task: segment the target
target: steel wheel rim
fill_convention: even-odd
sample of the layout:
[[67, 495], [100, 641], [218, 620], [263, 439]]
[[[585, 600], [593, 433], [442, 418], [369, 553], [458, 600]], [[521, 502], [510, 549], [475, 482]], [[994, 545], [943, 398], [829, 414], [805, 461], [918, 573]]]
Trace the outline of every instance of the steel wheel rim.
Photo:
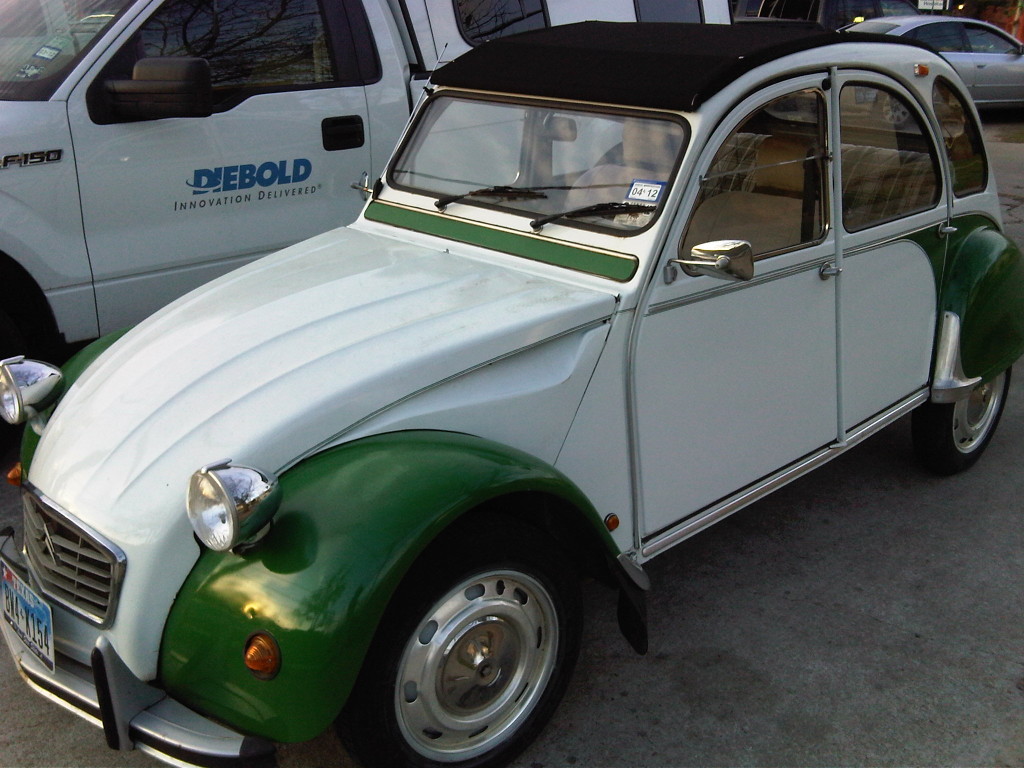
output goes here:
[[953, 432], [954, 444], [960, 453], [970, 453], [980, 445], [991, 431], [999, 413], [1004, 391], [1005, 371], [989, 382], [980, 384], [972, 389], [968, 397], [955, 403], [953, 415]]
[[511, 738], [536, 707], [555, 668], [559, 641], [556, 609], [550, 593], [538, 580], [518, 571], [502, 570], [485, 572], [461, 582], [431, 608], [406, 644], [399, 666], [395, 689], [395, 706], [399, 727], [408, 744], [423, 757], [439, 762], [454, 762], [478, 756]]

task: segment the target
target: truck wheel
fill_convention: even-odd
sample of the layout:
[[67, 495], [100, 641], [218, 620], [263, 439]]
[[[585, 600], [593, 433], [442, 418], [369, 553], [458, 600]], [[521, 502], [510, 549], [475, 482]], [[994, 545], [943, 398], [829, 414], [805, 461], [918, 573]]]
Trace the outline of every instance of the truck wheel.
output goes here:
[[561, 699], [578, 656], [582, 622], [578, 583], [563, 554], [540, 533], [503, 521], [496, 525], [492, 519], [487, 526], [464, 532], [423, 559], [407, 577], [383, 619], [356, 686], [338, 724], [343, 742], [360, 761], [373, 768], [398, 766], [476, 768], [505, 764], [523, 749], [544, 726]]
[[[25, 352], [25, 339], [13, 321], [7, 314], [0, 310], [0, 360]], [[9, 448], [14, 445], [21, 432], [20, 428], [13, 427], [0, 417], [0, 459], [2, 459], [5, 452]]]
[[940, 475], [951, 475], [969, 468], [980, 458], [996, 429], [1005, 405], [1011, 378], [1011, 370], [1007, 369], [990, 381], [977, 385], [967, 398], [952, 404], [925, 403], [912, 413], [912, 439], [917, 457], [926, 468]]

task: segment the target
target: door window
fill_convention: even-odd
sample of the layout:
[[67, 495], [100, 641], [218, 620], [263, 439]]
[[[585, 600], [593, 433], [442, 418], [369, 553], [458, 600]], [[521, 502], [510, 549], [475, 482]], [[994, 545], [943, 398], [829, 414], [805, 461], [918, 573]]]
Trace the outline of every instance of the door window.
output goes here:
[[951, 166], [954, 195], [963, 196], [983, 190], [987, 184], [987, 166], [980, 129], [966, 104], [947, 82], [937, 79], [933, 88], [933, 106], [941, 128], [945, 150]]
[[804, 90], [775, 100], [748, 116], [720, 147], [702, 180], [696, 206], [682, 243], [682, 252], [684, 259], [694, 246], [710, 241], [729, 239], [745, 240], [751, 243], [755, 256], [766, 256], [819, 240], [824, 236], [824, 103], [821, 94], [814, 90]]
[[1019, 48], [1017, 44], [993, 31], [973, 25], [966, 25], [966, 31], [970, 46], [970, 50], [976, 53], [1004, 54], [1019, 53]]
[[[130, 79], [135, 62], [146, 57], [192, 57], [204, 59], [210, 64], [214, 111], [224, 111], [256, 93], [367, 83], [379, 78], [379, 63], [368, 37], [365, 16], [336, 4], [326, 16], [316, 0], [169, 0], [140, 28], [107, 65], [97, 83], [109, 79]], [[332, 35], [338, 42], [332, 46]]]
[[463, 38], [472, 45], [477, 45], [488, 40], [519, 32], [548, 26], [546, 10], [543, 0], [454, 0], [455, 15]]
[[921, 120], [905, 99], [889, 90], [874, 86], [856, 84], [844, 87], [840, 95], [841, 166], [842, 177], [842, 220], [847, 231], [855, 231], [932, 207], [938, 202], [941, 189], [936, 153]]

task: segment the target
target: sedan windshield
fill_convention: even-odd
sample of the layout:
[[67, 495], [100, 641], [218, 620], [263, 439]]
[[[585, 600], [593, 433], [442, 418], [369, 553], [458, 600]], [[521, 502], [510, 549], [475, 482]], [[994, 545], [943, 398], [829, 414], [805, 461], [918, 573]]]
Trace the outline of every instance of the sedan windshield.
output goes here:
[[664, 201], [687, 136], [685, 123], [670, 116], [655, 116], [554, 107], [508, 101], [490, 101], [442, 95], [429, 104], [389, 172], [389, 183], [397, 188], [435, 197], [435, 207], [443, 212], [458, 204], [485, 206], [526, 216], [535, 230], [551, 222], [630, 234], [650, 226]]
[[0, 0], [0, 100], [44, 100], [50, 97], [70, 70], [127, 5], [130, 0]]

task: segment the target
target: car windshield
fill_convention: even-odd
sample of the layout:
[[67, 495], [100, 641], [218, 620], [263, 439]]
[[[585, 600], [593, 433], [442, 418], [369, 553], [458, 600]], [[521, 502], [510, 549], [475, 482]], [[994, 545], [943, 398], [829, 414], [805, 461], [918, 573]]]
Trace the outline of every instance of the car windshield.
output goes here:
[[50, 97], [71, 69], [100, 35], [128, 5], [129, 0], [0, 0], [0, 100], [44, 100]]
[[620, 235], [638, 232], [651, 224], [663, 204], [688, 133], [684, 123], [670, 116], [629, 114], [621, 111], [603, 111], [443, 95], [431, 100], [390, 170], [388, 182], [397, 188], [435, 197], [435, 207], [444, 212], [457, 205], [480, 205], [526, 216], [536, 231], [552, 223], [614, 231]]

